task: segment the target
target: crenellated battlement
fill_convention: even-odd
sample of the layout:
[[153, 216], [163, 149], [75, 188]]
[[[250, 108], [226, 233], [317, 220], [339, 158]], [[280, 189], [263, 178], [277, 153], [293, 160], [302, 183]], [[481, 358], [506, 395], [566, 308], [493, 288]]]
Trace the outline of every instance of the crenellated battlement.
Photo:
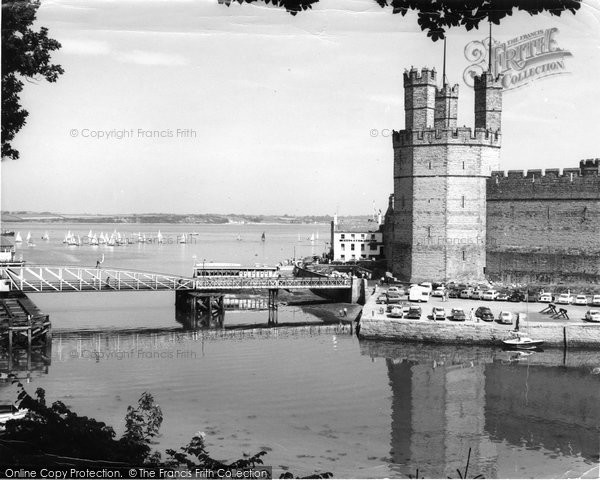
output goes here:
[[474, 76], [474, 89], [496, 88], [503, 89], [502, 81], [503, 75], [499, 74], [495, 76], [489, 72], [485, 71], [479, 75]]
[[[547, 199], [568, 199], [577, 198], [600, 199], [600, 175], [597, 174], [600, 163], [596, 160], [585, 160], [580, 162], [580, 168], [549, 169], [543, 170], [537, 169], [523, 170], [493, 171], [487, 182], [487, 196], [489, 200]], [[592, 168], [596, 169], [596, 173], [590, 173]]]
[[425, 67], [419, 71], [416, 67], [411, 67], [411, 70], [404, 70], [404, 86], [419, 85], [424, 85], [428, 84], [435, 83], [437, 78], [437, 74], [435, 68], [429, 69]]
[[436, 87], [436, 96], [457, 97], [458, 97], [459, 93], [459, 85], [457, 84], [451, 86], [447, 84], [441, 87]]
[[393, 131], [393, 144], [394, 148], [422, 145], [449, 144], [458, 144], [481, 145], [500, 147], [501, 139], [501, 133], [482, 129], [472, 129], [469, 127], [461, 127], [454, 129], [427, 129], [415, 131], [409, 130]]
[[592, 159], [580, 160], [580, 166], [581, 174], [585, 176], [592, 175], [600, 175], [600, 159], [596, 158], [597, 159]]

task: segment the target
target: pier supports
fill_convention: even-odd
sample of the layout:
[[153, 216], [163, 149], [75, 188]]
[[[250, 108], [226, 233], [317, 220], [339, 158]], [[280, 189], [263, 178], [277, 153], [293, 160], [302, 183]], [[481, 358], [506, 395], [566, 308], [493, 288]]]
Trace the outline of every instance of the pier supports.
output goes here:
[[221, 292], [177, 291], [175, 300], [177, 321], [189, 327], [198, 326], [223, 326], [224, 314], [225, 310], [234, 308], [245, 309], [268, 309], [269, 315], [268, 324], [276, 324], [278, 320], [278, 289], [268, 289], [268, 298], [260, 297], [231, 297], [225, 298], [225, 293]]
[[[8, 378], [8, 374], [15, 374], [19, 378], [30, 378], [30, 374], [40, 362], [47, 367], [50, 361], [52, 336], [49, 316], [42, 314], [26, 295], [21, 292], [3, 292], [0, 296], [0, 377]], [[21, 376], [22, 371], [26, 372], [25, 377]]]
[[269, 289], [268, 303], [268, 307], [269, 315], [268, 324], [270, 325], [278, 323], [278, 295], [279, 289]]

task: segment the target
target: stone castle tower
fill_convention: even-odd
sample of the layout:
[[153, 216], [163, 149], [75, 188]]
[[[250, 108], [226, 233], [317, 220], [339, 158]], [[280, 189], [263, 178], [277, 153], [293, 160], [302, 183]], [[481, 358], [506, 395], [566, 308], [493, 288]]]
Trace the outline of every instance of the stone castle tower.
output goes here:
[[486, 72], [475, 78], [475, 128], [457, 127], [458, 85], [450, 86], [443, 82], [440, 88], [435, 69], [413, 69], [404, 72], [405, 106], [405, 130], [393, 131], [394, 165], [394, 192], [386, 217], [386, 256], [389, 268], [395, 276], [409, 282], [468, 279], [472, 280], [483, 279], [486, 262], [486, 181], [499, 166], [502, 95], [501, 78]]

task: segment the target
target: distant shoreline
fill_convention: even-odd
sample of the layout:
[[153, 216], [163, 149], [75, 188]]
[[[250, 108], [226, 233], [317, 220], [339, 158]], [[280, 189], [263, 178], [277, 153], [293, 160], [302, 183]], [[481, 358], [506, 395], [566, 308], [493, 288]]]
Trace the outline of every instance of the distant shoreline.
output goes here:
[[[313, 216], [309, 215], [301, 216], [280, 215], [206, 214], [129, 214], [107, 215], [100, 214], [96, 215], [66, 215], [51, 213], [19, 212], [2, 212], [1, 217], [2, 223], [79, 223], [148, 224], [237, 224], [328, 224], [334, 219], [329, 216]], [[344, 218], [361, 219], [370, 218], [367, 214], [363, 216], [350, 216]]]

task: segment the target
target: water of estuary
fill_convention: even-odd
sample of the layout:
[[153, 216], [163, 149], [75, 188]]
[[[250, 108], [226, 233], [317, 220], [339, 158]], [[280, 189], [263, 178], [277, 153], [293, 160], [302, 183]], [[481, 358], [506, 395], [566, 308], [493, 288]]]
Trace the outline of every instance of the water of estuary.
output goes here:
[[[125, 411], [145, 391], [151, 392], [163, 410], [165, 420], [157, 449], [182, 447], [196, 431], [205, 431], [209, 448], [215, 458], [232, 459], [264, 449], [269, 452], [265, 459], [277, 475], [287, 468], [299, 476], [329, 470], [338, 478], [358, 477], [371, 478], [419, 476], [441, 478], [458, 477], [456, 468], [464, 469], [470, 448], [471, 456], [468, 475], [490, 478], [525, 478], [598, 477], [600, 401], [600, 357], [597, 352], [549, 350], [520, 357], [492, 348], [469, 348], [359, 341], [355, 336], [289, 328], [221, 334], [217, 331], [188, 331], [175, 321], [173, 292], [131, 292], [127, 293], [76, 293], [31, 295], [35, 303], [52, 318], [54, 332], [50, 361], [34, 358], [28, 391], [43, 386], [49, 400], [61, 399], [79, 413], [106, 422], [122, 433]], [[104, 252], [104, 265], [190, 275], [193, 260], [275, 263], [288, 257], [321, 253], [328, 235], [326, 225], [144, 226], [145, 234], [197, 232], [194, 244], [145, 244], [120, 247], [66, 247], [61, 242], [68, 227], [85, 235], [89, 229], [113, 231], [114, 226], [20, 225], [22, 237], [30, 230], [36, 246], [17, 250], [31, 263], [94, 265]], [[226, 312], [225, 324], [247, 325], [266, 322], [267, 312]], [[304, 321], [315, 325], [320, 320], [291, 305], [279, 309], [280, 324]], [[0, 384], [0, 402], [10, 399], [15, 390], [9, 384]], [[51, 241], [38, 240], [47, 229]], [[137, 233], [139, 226], [117, 228]], [[318, 231], [321, 244], [309, 241]]]

